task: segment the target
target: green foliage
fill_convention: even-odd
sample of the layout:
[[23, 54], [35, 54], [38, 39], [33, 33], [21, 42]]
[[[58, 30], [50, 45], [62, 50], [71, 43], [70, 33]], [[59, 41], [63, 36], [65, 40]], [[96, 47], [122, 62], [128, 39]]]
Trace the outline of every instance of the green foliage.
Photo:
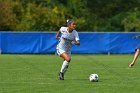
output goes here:
[[15, 27], [17, 22], [16, 16], [13, 12], [13, 2], [12, 2], [9, 0], [3, 0], [5, 1], [0, 1], [0, 30], [6, 30], [6, 31], [10, 30], [14, 30]]
[[0, 3], [0, 12], [1, 10], [0, 17], [0, 31], [58, 31], [60, 27], [64, 25], [65, 24], [67, 19], [72, 19], [76, 21], [77, 23], [77, 30], [80, 31], [140, 31], [140, 17], [139, 19], [140, 13], [139, 7], [140, 1], [138, 0], [103, 0], [105, 1], [97, 0], [47, 0], [1, 0]]
[[137, 8], [135, 8], [135, 10], [131, 12], [127, 12], [127, 15], [125, 19], [124, 17], [124, 21], [123, 19], [122, 23], [124, 26], [124, 30], [127, 31], [140, 31], [140, 10], [139, 12]]

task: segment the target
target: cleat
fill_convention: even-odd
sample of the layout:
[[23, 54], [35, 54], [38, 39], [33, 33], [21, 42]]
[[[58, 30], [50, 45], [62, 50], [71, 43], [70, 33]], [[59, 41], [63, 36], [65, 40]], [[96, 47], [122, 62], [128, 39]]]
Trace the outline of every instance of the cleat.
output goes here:
[[60, 80], [64, 80], [64, 73], [59, 72], [61, 73], [59, 73], [59, 78]]
[[132, 62], [129, 66], [130, 69], [134, 64]]

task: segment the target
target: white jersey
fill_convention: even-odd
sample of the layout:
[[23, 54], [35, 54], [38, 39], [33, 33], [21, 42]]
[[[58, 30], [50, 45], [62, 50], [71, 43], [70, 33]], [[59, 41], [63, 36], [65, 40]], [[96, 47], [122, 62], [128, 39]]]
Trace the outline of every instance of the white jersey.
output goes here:
[[61, 36], [60, 41], [58, 45], [57, 44], [57, 49], [60, 49], [65, 51], [66, 52], [70, 52], [71, 48], [72, 43], [71, 45], [71, 43], [74, 39], [75, 41], [79, 40], [78, 32], [75, 30], [74, 29], [72, 33], [69, 33], [67, 29], [69, 28], [65, 27], [62, 27], [60, 28]]

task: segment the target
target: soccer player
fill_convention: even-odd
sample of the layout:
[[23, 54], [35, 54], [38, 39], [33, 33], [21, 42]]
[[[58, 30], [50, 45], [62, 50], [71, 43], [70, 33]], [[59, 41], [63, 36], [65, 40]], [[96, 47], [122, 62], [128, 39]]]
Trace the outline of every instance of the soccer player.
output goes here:
[[[67, 22], [67, 26], [65, 27], [61, 27], [57, 34], [56, 35], [56, 39], [60, 41], [59, 42], [56, 49], [57, 49], [57, 53], [60, 57], [64, 59], [64, 61], [60, 70], [59, 77], [60, 80], [64, 80], [64, 74], [68, 68], [69, 64], [71, 60], [71, 46], [72, 44], [79, 45], [80, 45], [80, 41], [78, 33], [75, 29], [76, 28], [76, 24], [75, 21], [71, 20]], [[58, 36], [62, 35], [61, 36], [61, 37]]]
[[[140, 45], [139, 45], [136, 50], [135, 55], [134, 53], [134, 57], [132, 61], [129, 65], [130, 69], [133, 65], [134, 66], [135, 63], [140, 53]], [[140, 35], [136, 36], [133, 38], [140, 38]]]

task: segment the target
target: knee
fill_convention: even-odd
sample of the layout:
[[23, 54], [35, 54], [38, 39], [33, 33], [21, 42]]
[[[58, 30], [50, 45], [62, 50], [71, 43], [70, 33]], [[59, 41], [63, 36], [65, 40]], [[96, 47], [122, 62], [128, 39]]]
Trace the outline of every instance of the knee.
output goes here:
[[72, 61], [71, 60], [70, 56], [69, 58], [68, 56], [65, 60], [68, 62]]
[[138, 50], [136, 51], [140, 53], [140, 49], [136, 49]]

